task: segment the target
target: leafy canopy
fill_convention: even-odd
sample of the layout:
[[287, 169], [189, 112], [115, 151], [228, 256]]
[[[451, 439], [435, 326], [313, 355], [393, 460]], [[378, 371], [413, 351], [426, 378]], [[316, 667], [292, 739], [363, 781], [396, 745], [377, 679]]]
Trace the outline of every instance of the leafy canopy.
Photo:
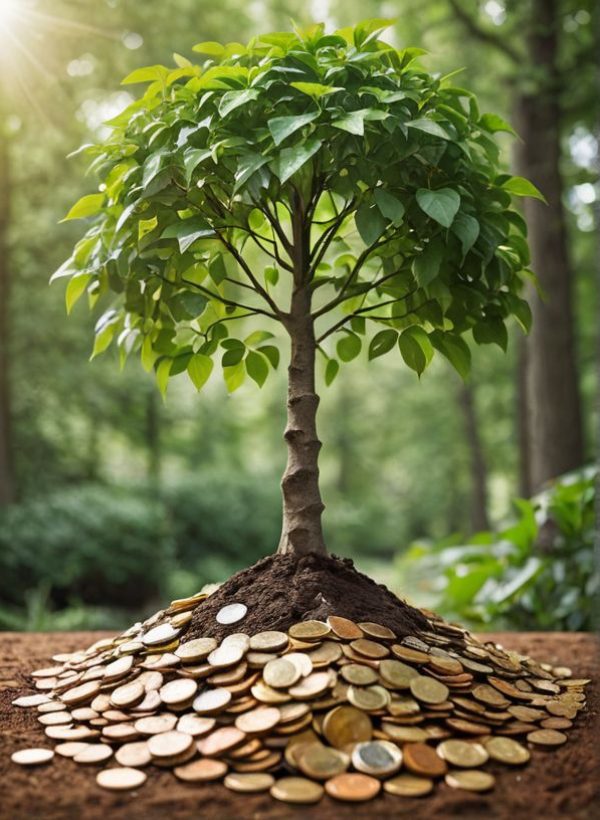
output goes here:
[[[325, 380], [331, 383], [341, 363], [353, 360], [365, 346], [371, 359], [397, 348], [407, 365], [420, 375], [438, 350], [464, 378], [469, 371], [470, 349], [464, 337], [470, 330], [475, 343], [507, 344], [506, 320], [512, 315], [527, 331], [531, 312], [520, 294], [529, 262], [523, 218], [511, 206], [511, 195], [542, 197], [529, 181], [500, 173], [495, 132], [512, 130], [499, 116], [481, 112], [472, 93], [425, 71], [414, 62], [423, 52], [418, 48], [396, 49], [378, 37], [389, 21], [373, 20], [328, 35], [321, 24], [302, 31], [265, 34], [245, 44], [201, 43], [193, 48], [201, 56], [199, 66], [175, 54], [176, 68], [157, 65], [135, 70], [123, 83], [148, 85], [144, 94], [111, 122], [112, 134], [104, 144], [83, 147], [101, 181], [98, 192], [82, 197], [65, 218], [91, 218], [91, 226], [55, 277], [69, 277], [66, 295], [68, 311], [85, 292], [92, 307], [101, 299], [110, 302], [96, 325], [93, 357], [115, 342], [123, 359], [136, 350], [164, 393], [170, 377], [186, 371], [198, 390], [206, 382], [218, 357], [229, 389], [234, 391], [247, 375], [261, 386], [279, 360], [278, 322], [286, 326], [291, 287], [310, 287], [318, 347], [326, 361]], [[235, 319], [256, 317], [257, 329], [243, 339], [235, 335]]]

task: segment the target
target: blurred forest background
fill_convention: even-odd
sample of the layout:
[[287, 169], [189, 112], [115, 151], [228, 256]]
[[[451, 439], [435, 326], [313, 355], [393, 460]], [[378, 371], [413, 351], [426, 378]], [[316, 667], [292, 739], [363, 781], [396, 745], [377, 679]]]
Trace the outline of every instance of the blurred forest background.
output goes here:
[[221, 0], [0, 0], [0, 628], [33, 629], [120, 626], [164, 601], [220, 580], [276, 548], [280, 524], [279, 480], [285, 461], [283, 371], [261, 391], [249, 384], [230, 397], [217, 377], [199, 399], [183, 377], [172, 384], [164, 405], [151, 377], [133, 363], [120, 372], [113, 353], [89, 364], [94, 318], [81, 303], [67, 321], [61, 284], [48, 288], [48, 278], [67, 256], [81, 226], [57, 224], [77, 197], [95, 190], [82, 158], [65, 159], [77, 146], [106, 136], [105, 122], [131, 102], [131, 87], [119, 87], [120, 79], [140, 65], [171, 63], [173, 50], [191, 58], [191, 45], [204, 40], [246, 41], [254, 34], [322, 21], [334, 29], [368, 17], [395, 17], [386, 37], [399, 47], [414, 45], [428, 49], [423, 65], [442, 74], [463, 68], [455, 82], [477, 92], [484, 111], [495, 111], [513, 123], [523, 140], [502, 136], [507, 168], [532, 179], [550, 203], [526, 205], [533, 267], [545, 294], [545, 303], [532, 291], [534, 328], [527, 340], [513, 327], [508, 355], [490, 345], [476, 352], [472, 377], [466, 385], [441, 361], [420, 382], [398, 359], [356, 360], [323, 395], [319, 417], [328, 546], [411, 598], [481, 626], [590, 628], [597, 580], [593, 570], [594, 470], [581, 468], [592, 463], [597, 422], [594, 406], [598, 320], [597, 240], [599, 144], [598, 117], [598, 25], [591, 0]]

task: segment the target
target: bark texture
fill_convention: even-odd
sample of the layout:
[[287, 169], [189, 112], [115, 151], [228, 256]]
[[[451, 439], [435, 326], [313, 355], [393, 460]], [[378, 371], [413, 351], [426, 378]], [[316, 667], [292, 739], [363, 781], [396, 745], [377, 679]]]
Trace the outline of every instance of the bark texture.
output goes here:
[[0, 507], [13, 502], [15, 494], [11, 448], [10, 417], [11, 406], [9, 368], [9, 329], [8, 325], [9, 313], [10, 279], [7, 236], [10, 214], [10, 191], [8, 147], [6, 138], [0, 131]]
[[538, 277], [544, 294], [542, 298], [532, 289], [530, 301], [533, 314], [533, 324], [526, 351], [526, 377], [524, 382], [527, 423], [525, 438], [529, 446], [529, 489], [534, 492], [548, 480], [581, 465], [583, 461], [583, 437], [577, 363], [575, 349], [573, 318], [573, 271], [569, 260], [564, 211], [562, 201], [564, 191], [560, 171], [561, 148], [560, 141], [559, 77], [557, 63], [557, 31], [560, 21], [556, 0], [534, 0], [527, 50], [543, 81], [536, 93], [517, 97], [515, 113], [516, 128], [522, 139], [516, 150], [517, 172], [530, 178], [544, 194], [549, 204], [529, 199], [525, 199], [525, 215], [528, 226], [533, 269]]

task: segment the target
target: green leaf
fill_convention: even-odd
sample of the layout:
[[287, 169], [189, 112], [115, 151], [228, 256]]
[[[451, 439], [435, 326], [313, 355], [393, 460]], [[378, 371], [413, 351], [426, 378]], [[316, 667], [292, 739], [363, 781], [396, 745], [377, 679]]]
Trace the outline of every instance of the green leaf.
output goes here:
[[478, 123], [480, 127], [492, 133], [505, 131], [515, 136], [518, 136], [510, 124], [498, 115], [491, 113], [486, 113], [481, 116]]
[[260, 330], [256, 330], [246, 337], [244, 341], [245, 346], [254, 347], [262, 342], [266, 341], [270, 339], [274, 338], [274, 334], [268, 331]]
[[320, 140], [314, 139], [308, 139], [304, 143], [291, 147], [282, 149], [277, 162], [277, 175], [283, 184], [295, 173], [318, 151], [322, 144]]
[[480, 228], [479, 222], [472, 216], [462, 213], [458, 213], [452, 223], [451, 230], [457, 236], [461, 242], [462, 247], [463, 259], [474, 244], [479, 236]]
[[216, 285], [220, 285], [227, 277], [227, 271], [222, 254], [218, 254], [214, 259], [212, 259], [209, 265], [209, 275]]
[[317, 99], [328, 94], [343, 90], [342, 88], [324, 85], [319, 83], [301, 82], [291, 82], [290, 86], [315, 99]]
[[73, 307], [78, 300], [85, 291], [88, 284], [92, 278], [91, 274], [82, 273], [74, 275], [70, 280], [67, 286], [65, 294], [66, 308], [67, 314], [70, 314]]
[[269, 157], [254, 153], [250, 153], [242, 156], [239, 161], [235, 175], [235, 183], [233, 193], [236, 193], [257, 170], [270, 161]]
[[448, 360], [463, 379], [466, 379], [470, 371], [471, 357], [470, 349], [461, 337], [438, 331], [434, 331], [429, 337], [434, 347]]
[[277, 369], [279, 363], [280, 355], [278, 348], [272, 345], [258, 347], [258, 351], [267, 357], [271, 364], [273, 369]]
[[219, 113], [221, 117], [224, 117], [235, 109], [256, 99], [259, 95], [259, 89], [248, 88], [241, 90], [235, 90], [230, 92], [226, 92], [221, 98], [219, 105]]
[[131, 84], [151, 82], [158, 80], [163, 80], [169, 75], [169, 69], [161, 65], [155, 65], [153, 66], [143, 67], [135, 70], [125, 77], [121, 82], [122, 85]]
[[355, 223], [359, 234], [366, 246], [370, 246], [374, 244], [384, 231], [386, 227], [386, 222], [378, 208], [367, 202], [360, 205], [355, 214]]
[[245, 379], [246, 369], [243, 361], [240, 361], [239, 363], [233, 366], [225, 366], [223, 369], [223, 375], [228, 392], [232, 393], [242, 385]]
[[277, 268], [273, 266], [267, 266], [264, 270], [263, 274], [266, 283], [272, 286], [276, 286], [279, 280], [279, 272]]
[[330, 358], [327, 363], [325, 371], [325, 382], [326, 386], [331, 385], [337, 375], [339, 371], [339, 361]]
[[425, 249], [416, 256], [413, 261], [413, 272], [420, 287], [426, 288], [438, 274], [443, 256], [445, 245], [438, 237], [429, 242]]
[[374, 200], [383, 216], [391, 222], [394, 226], [398, 227], [402, 222], [405, 211], [404, 204], [393, 195], [387, 191], [381, 188], [376, 188], [374, 195]]
[[444, 227], [449, 228], [451, 225], [460, 205], [460, 195], [455, 191], [448, 188], [443, 188], [434, 190], [420, 188], [416, 193], [416, 198], [419, 205], [424, 212], [433, 219]]
[[524, 332], [529, 333], [532, 323], [532, 313], [528, 302], [522, 299], [516, 299], [514, 304], [512, 306], [512, 312]]
[[80, 198], [61, 221], [63, 222], [75, 219], [80, 219], [95, 215], [101, 210], [105, 199], [105, 193], [94, 194], [86, 195]]
[[346, 362], [350, 362], [359, 355], [362, 345], [361, 339], [356, 335], [352, 333], [347, 333], [344, 337], [339, 340], [336, 347], [337, 353], [341, 361]]
[[199, 164], [211, 156], [211, 151], [204, 149], [195, 149], [194, 148], [186, 150], [184, 157], [184, 166], [186, 174], [186, 180], [189, 185], [194, 171]]
[[413, 325], [403, 331], [398, 338], [398, 342], [401, 355], [406, 364], [420, 376], [423, 372], [433, 357], [433, 348], [427, 334], [422, 328]]
[[220, 43], [212, 41], [206, 41], [195, 45], [191, 48], [195, 52], [221, 58], [225, 52], [225, 47]]
[[102, 328], [95, 336], [94, 345], [90, 360], [91, 360], [105, 351], [109, 346], [114, 336], [117, 327], [114, 322], [110, 322], [102, 327]]
[[349, 113], [339, 119], [333, 121], [332, 126], [352, 134], [361, 136], [364, 135], [364, 122], [366, 110], [358, 110]]
[[396, 343], [398, 335], [397, 331], [393, 329], [386, 329], [377, 333], [373, 338], [369, 346], [368, 355], [369, 360], [372, 360], [390, 351]]
[[158, 387], [164, 399], [166, 396], [167, 389], [171, 368], [174, 361], [170, 358], [162, 358], [157, 367], [155, 376]]
[[227, 350], [222, 358], [222, 364], [223, 368], [235, 366], [243, 360], [246, 352], [246, 347], [242, 344], [239, 345]]
[[259, 387], [262, 387], [268, 376], [268, 366], [264, 357], [258, 353], [253, 351], [249, 351], [245, 359], [246, 369], [249, 376], [256, 382]]
[[417, 119], [406, 123], [407, 126], [414, 129], [445, 140], [449, 140], [450, 138], [447, 132], [435, 121], [422, 118], [424, 119]]
[[319, 111], [313, 111], [302, 115], [277, 117], [270, 119], [267, 124], [276, 146], [278, 146], [288, 137], [304, 126], [315, 120], [319, 115]]
[[158, 357], [158, 355], [154, 350], [151, 336], [146, 336], [142, 344], [141, 353], [141, 360], [142, 366], [146, 372], [151, 372]]
[[190, 378], [195, 387], [199, 391], [207, 381], [210, 376], [213, 369], [213, 362], [211, 358], [203, 354], [197, 353], [190, 358], [187, 367], [187, 371]]
[[521, 197], [528, 197], [535, 198], [547, 204], [547, 201], [543, 195], [532, 182], [522, 177], [514, 176], [502, 183], [501, 188], [513, 195]]
[[506, 351], [508, 343], [508, 334], [504, 323], [501, 318], [495, 317], [490, 317], [478, 322], [473, 328], [473, 338], [479, 344], [490, 344], [494, 343], [501, 347], [502, 350]]
[[183, 220], [181, 220], [167, 227], [161, 235], [161, 239], [177, 239], [180, 252], [184, 253], [193, 243], [199, 239], [214, 236], [214, 231], [205, 220], [199, 217], [194, 217]]

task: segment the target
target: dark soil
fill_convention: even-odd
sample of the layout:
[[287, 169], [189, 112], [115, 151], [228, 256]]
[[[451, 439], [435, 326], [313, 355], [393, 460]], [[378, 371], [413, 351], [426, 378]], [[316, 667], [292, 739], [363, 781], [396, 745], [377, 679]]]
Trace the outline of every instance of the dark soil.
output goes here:
[[383, 794], [366, 804], [343, 804], [326, 797], [317, 805], [294, 807], [275, 802], [268, 794], [250, 795], [231, 794], [222, 784], [189, 784], [178, 781], [170, 771], [149, 767], [147, 784], [137, 792], [111, 793], [99, 789], [94, 778], [102, 765], [80, 766], [57, 755], [51, 764], [27, 770], [10, 762], [10, 754], [18, 749], [35, 746], [52, 747], [53, 743], [45, 738], [35, 710], [12, 707], [10, 701], [29, 691], [26, 683], [30, 670], [47, 665], [52, 654], [86, 648], [108, 632], [25, 634], [0, 633], [0, 820], [199, 820], [369, 820], [405, 818], [409, 820], [540, 820], [591, 820], [596, 817], [600, 798], [598, 726], [600, 703], [600, 660], [596, 636], [573, 633], [507, 633], [485, 636], [509, 648], [553, 664], [571, 666], [574, 675], [594, 678], [588, 689], [588, 705], [569, 732], [569, 742], [552, 752], [534, 749], [530, 765], [511, 768], [497, 764], [487, 767], [498, 777], [495, 791], [479, 794], [456, 791], [440, 782], [433, 795], [425, 798], [397, 798]]
[[[355, 569], [352, 560], [313, 553], [300, 558], [289, 555], [272, 555], [237, 573], [230, 578], [197, 609], [185, 638], [208, 636], [221, 638], [231, 633], [241, 631], [251, 634], [267, 630], [287, 630], [293, 623], [310, 618], [325, 620], [328, 615], [338, 615], [357, 621], [368, 621], [380, 623], [390, 628], [400, 637], [428, 628], [428, 622], [421, 613], [398, 598], [386, 588]], [[215, 619], [218, 612], [224, 605], [234, 603], [244, 603], [249, 609], [244, 619], [229, 626], [220, 626]]]

